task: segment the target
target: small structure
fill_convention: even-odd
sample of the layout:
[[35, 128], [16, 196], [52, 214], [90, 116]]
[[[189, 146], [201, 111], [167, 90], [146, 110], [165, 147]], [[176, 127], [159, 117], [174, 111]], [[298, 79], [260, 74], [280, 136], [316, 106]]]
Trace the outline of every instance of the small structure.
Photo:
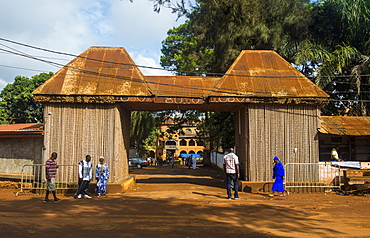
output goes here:
[[42, 163], [43, 143], [43, 132], [44, 132], [42, 123], [28, 123], [24, 124], [20, 124], [0, 125], [0, 178], [10, 178], [19, 179], [21, 174], [22, 166], [28, 164], [35, 164]]
[[370, 117], [352, 116], [321, 116], [321, 127], [319, 128], [320, 152], [320, 161], [330, 161], [331, 158], [330, 153], [333, 147], [340, 146], [339, 153], [343, 160], [348, 161], [370, 162]]

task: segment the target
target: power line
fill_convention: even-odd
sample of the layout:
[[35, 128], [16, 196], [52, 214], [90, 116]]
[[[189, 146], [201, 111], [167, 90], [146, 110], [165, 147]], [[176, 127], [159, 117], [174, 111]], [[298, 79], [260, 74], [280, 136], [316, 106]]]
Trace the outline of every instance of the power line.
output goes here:
[[[40, 72], [50, 72], [50, 70], [46, 70], [38, 69], [40, 70], [27, 68], [16, 66], [12, 66], [8, 65], [0, 64], [0, 67], [4, 67], [18, 69], [31, 71]], [[354, 91], [334, 91], [326, 91], [324, 92], [332, 94], [341, 93], [357, 93]], [[357, 86], [357, 83], [346, 82], [336, 81], [331, 81], [330, 83], [332, 84], [337, 83], [342, 84], [346, 84], [350, 85]], [[52, 57], [38, 56], [32, 56], [35, 58], [46, 58], [51, 59], [62, 60], [67, 61], [67, 59], [56, 58]], [[370, 84], [365, 84], [363, 83], [360, 85], [365, 86], [369, 86]], [[360, 91], [363, 93], [369, 93], [370, 91]], [[12, 54], [14, 53], [4, 52], [3, 53]], [[165, 77], [173, 77], [171, 76], [162, 76]], [[190, 76], [184, 76], [187, 77], [192, 77]], [[195, 76], [193, 77], [197, 77], [199, 76]], [[80, 68], [82, 69], [81, 66]], [[300, 91], [303, 92], [305, 91]], [[0, 49], [1, 50], [1, 47]], [[0, 52], [1, 53], [3, 52]], [[206, 80], [206, 77], [205, 78]]]
[[[151, 84], [155, 84], [163, 86], [168, 86], [197, 90], [202, 90], [207, 92], [230, 93], [237, 95], [247, 96], [251, 97], [251, 93], [258, 94], [258, 93], [262, 94], [265, 94], [265, 90], [261, 89], [262, 90], [254, 89], [248, 93], [236, 92], [231, 92], [236, 90], [234, 89], [227, 88], [213, 89], [202, 89], [194, 87], [189, 86], [177, 85], [169, 84], [161, 82], [152, 82], [140, 79], [137, 79], [133, 78], [114, 75], [108, 74], [104, 74], [100, 72], [97, 72], [78, 67], [69, 66], [65, 66], [59, 63], [57, 63], [50, 61], [43, 60], [27, 54], [22, 53], [14, 52], [0, 48], [0, 50], [10, 53], [25, 57], [44, 62], [51, 64], [54, 66], [63, 67], [67, 67], [75, 70], [82, 71], [86, 73], [97, 75], [105, 77], [115, 78], [119, 78], [136, 82]], [[294, 91], [297, 92], [317, 92], [315, 91], [302, 90], [300, 91]], [[293, 98], [288, 96], [289, 97], [282, 97], [285, 98]], [[359, 101], [357, 100], [352, 100], [355, 101]], [[257, 96], [259, 95], [255, 95], [253, 96]]]
[[[295, 75], [289, 76], [285, 76], [251, 75], [237, 74], [215, 73], [198, 72], [190, 71], [181, 71], [167, 70], [162, 68], [156, 67], [139, 65], [135, 64], [120, 63], [91, 58], [73, 54], [62, 52], [51, 50], [22, 43], [6, 39], [0, 37], [0, 40], [30, 48], [47, 52], [57, 54], [69, 56], [77, 58], [82, 58], [99, 62], [106, 63], [122, 65], [131, 66], [142, 68], [153, 69], [158, 70], [162, 70], [170, 72], [187, 73], [205, 75], [211, 75], [221, 77], [225, 75], [228, 76], [249, 77], [262, 78], [296, 78], [294, 79], [303, 78], [301, 79], [310, 78], [314, 78], [314, 76]], [[348, 77], [359, 77], [357, 76], [369, 77], [370, 75], [370, 74], [367, 74], [363, 75], [345, 75], [323, 76], [320, 77], [324, 77], [339, 78]]]
[[14, 41], [6, 39], [0, 37], [0, 40], [19, 45], [30, 48], [47, 52], [57, 54], [69, 56], [71, 56], [75, 58], [82, 58], [96, 61], [104, 63], [118, 64], [130, 66], [134, 66], [142, 68], [154, 69], [158, 70], [162, 70], [169, 71], [167, 70], [162, 68], [147, 66], [145, 66], [134, 64], [120, 63], [108, 61], [86, 57], [81, 56], [63, 52], [55, 51], [43, 48], [37, 47], [30, 45]]
[[[56, 67], [66, 67], [77, 70], [87, 72], [85, 73], [93, 74], [106, 77], [115, 78], [120, 78], [133, 81], [151, 84], [157, 84], [163, 86], [167, 86], [178, 87], [187, 89], [191, 89], [216, 92], [225, 93], [231, 93], [237, 95], [251, 96], [250, 93], [232, 92], [230, 91], [235, 91], [235, 89], [228, 89], [224, 88], [220, 89], [201, 89], [189, 86], [168, 84], [164, 83], [152, 82], [144, 80], [114, 75], [109, 74], [105, 74], [77, 67], [65, 65], [51, 61], [46, 60], [22, 52], [1, 44], [2, 45], [15, 51], [12, 51], [0, 48], [1, 51], [11, 54], [13, 54], [24, 57], [50, 64]], [[100, 60], [91, 58], [78, 56], [71, 54], [61, 52], [53, 51], [16, 42], [0, 38], [1, 40], [28, 47], [53, 53], [62, 54], [70, 56], [88, 59], [100, 62], [122, 65], [126, 65], [133, 66], [165, 70], [160, 68], [141, 66], [133, 64], [129, 64], [113, 62]], [[264, 77], [293, 78], [297, 79], [305, 76], [253, 76], [249, 75], [229, 74], [223, 74], [226, 75], [233, 76], [256, 77]], [[343, 100], [329, 99], [329, 101], [365, 102], [369, 102], [370, 100]], [[264, 94], [265, 90], [260, 90], [254, 89], [252, 93], [259, 93]], [[11, 66], [1, 65], [0, 66], [22, 69], [25, 69], [25, 68]], [[335, 93], [354, 93], [352, 92], [345, 92], [328, 92], [332, 94]], [[298, 91], [301, 92], [316, 92], [314, 91]], [[37, 71], [32, 69], [27, 69], [25, 70], [30, 70]], [[284, 98], [293, 98], [291, 97], [281, 97]]]
[[1, 67], [4, 67], [18, 69], [31, 71], [40, 72], [44, 72], [46, 71], [34, 69], [25, 68], [13, 66], [11, 66], [0, 64]]
[[1, 48], [0, 49], [0, 50], [6, 52], [11, 53], [16, 55], [21, 56], [32, 59], [46, 63], [50, 64], [57, 67], [64, 67], [64, 65], [59, 63], [54, 62], [41, 59], [24, 53], [20, 53], [11, 51]]

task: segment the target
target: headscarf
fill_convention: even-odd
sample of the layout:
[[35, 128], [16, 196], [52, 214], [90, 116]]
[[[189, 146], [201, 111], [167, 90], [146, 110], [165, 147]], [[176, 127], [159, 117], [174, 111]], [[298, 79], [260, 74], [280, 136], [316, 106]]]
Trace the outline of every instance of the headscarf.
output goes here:
[[276, 161], [281, 162], [279, 158], [276, 156], [272, 159], [274, 160], [278, 160]]
[[103, 159], [103, 161], [99, 161], [100, 165], [100, 172], [102, 175], [105, 171], [105, 168], [104, 163], [105, 165], [104, 161], [105, 163], [104, 158], [103, 156], [100, 156], [99, 160], [102, 159]]

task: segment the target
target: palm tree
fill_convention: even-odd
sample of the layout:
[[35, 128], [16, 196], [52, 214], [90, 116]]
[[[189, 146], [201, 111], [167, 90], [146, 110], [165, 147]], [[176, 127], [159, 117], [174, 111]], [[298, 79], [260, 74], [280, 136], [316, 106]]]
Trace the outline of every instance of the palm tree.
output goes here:
[[370, 109], [369, 102], [369, 87], [370, 61], [369, 57], [370, 49], [370, 0], [327, 0], [317, 5], [314, 13], [315, 19], [314, 26], [312, 30], [312, 40], [304, 41], [297, 45], [297, 52], [295, 56], [296, 63], [311, 69], [309, 76], [315, 76], [317, 85], [329, 93], [333, 98], [338, 100], [330, 110], [327, 110], [327, 114], [338, 114], [345, 112], [351, 115], [359, 115], [366, 116]]

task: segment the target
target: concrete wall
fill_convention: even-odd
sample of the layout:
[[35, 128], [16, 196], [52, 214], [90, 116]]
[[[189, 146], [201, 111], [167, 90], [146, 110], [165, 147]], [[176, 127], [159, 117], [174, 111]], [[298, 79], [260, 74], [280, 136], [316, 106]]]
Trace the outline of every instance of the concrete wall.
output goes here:
[[22, 166], [26, 164], [33, 164], [42, 163], [43, 137], [39, 136], [40, 137], [24, 137], [4, 138], [0, 138], [0, 173], [21, 173]]
[[214, 151], [210, 153], [210, 157], [211, 163], [217, 165], [218, 167], [223, 169], [223, 158], [226, 153], [224, 154], [223, 154], [216, 152], [214, 152]]

